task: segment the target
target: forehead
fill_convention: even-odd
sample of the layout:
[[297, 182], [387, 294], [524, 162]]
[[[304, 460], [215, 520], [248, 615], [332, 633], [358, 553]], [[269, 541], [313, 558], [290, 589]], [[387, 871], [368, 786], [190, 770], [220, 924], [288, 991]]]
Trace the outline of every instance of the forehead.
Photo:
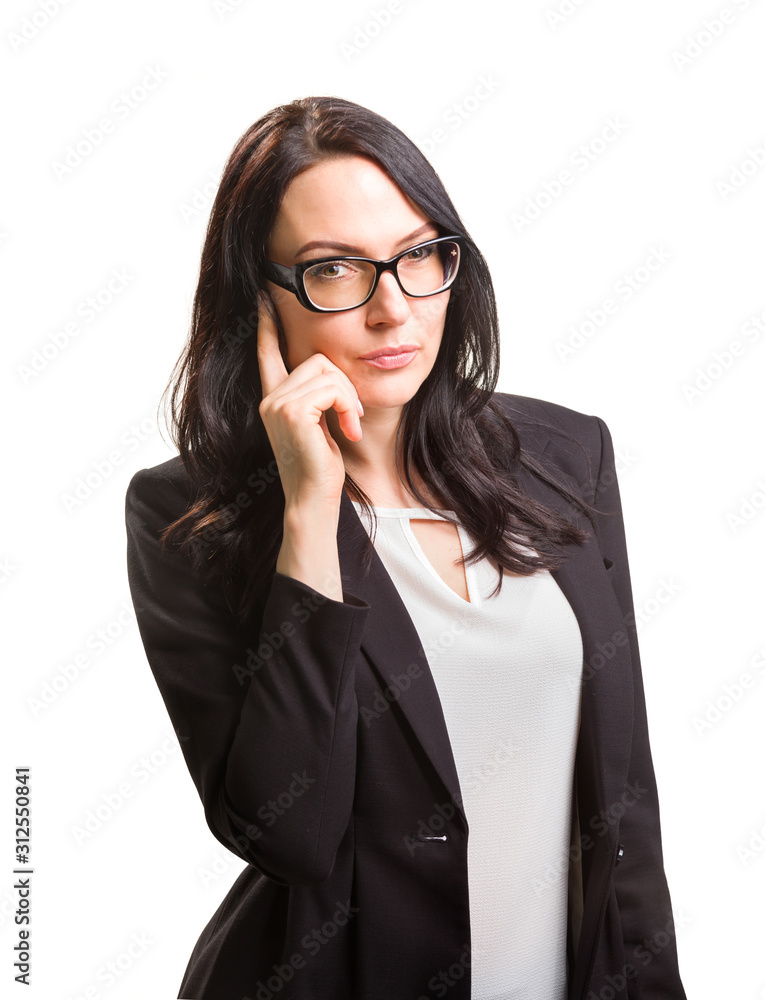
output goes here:
[[366, 255], [386, 258], [402, 238], [429, 220], [421, 211], [378, 164], [363, 157], [351, 156], [325, 160], [307, 169], [293, 179], [286, 191], [280, 207], [270, 241], [271, 252], [293, 257], [304, 243], [313, 240], [332, 240], [357, 247]]

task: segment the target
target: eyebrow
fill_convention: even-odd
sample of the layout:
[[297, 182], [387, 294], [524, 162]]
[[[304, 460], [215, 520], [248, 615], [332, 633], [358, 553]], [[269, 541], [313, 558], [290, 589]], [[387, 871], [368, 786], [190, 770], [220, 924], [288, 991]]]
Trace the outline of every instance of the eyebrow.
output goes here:
[[[297, 258], [309, 250], [319, 249], [338, 250], [342, 252], [359, 256], [365, 256], [358, 247], [337, 241], [323, 240], [314, 240], [303, 245], [293, 256]], [[403, 247], [429, 231], [438, 229], [433, 222], [427, 222], [397, 242], [394, 247]]]

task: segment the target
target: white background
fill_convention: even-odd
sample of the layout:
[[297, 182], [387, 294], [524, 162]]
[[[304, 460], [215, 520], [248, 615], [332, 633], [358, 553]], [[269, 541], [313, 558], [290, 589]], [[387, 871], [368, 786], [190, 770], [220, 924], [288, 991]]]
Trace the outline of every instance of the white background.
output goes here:
[[[765, 311], [764, 5], [728, 2], [560, 3], [570, 13], [554, 21], [554, 0], [510, 4], [424, 0], [362, 4], [224, 2], [47, 0], [50, 17], [35, 2], [5, 3], [2, 14], [3, 157], [0, 264], [5, 287], [2, 390], [5, 466], [1, 596], [9, 687], [3, 700], [2, 865], [0, 869], [0, 983], [4, 995], [56, 998], [173, 998], [198, 935], [244, 864], [211, 835], [143, 651], [132, 612], [125, 565], [124, 495], [130, 476], [177, 453], [157, 427], [157, 405], [186, 337], [204, 227], [222, 166], [240, 133], [272, 106], [309, 94], [335, 94], [363, 104], [391, 119], [426, 150], [493, 271], [503, 332], [500, 390], [549, 399], [605, 419], [617, 448], [654, 760], [660, 796], [665, 864], [676, 919], [681, 974], [690, 999], [765, 998], [762, 963], [765, 824], [763, 785], [765, 679], [762, 582], [765, 464], [761, 441]], [[13, 982], [13, 767], [33, 768], [33, 986], [27, 990]], [[563, 357], [560, 349], [610, 295], [619, 307]], [[89, 814], [126, 783], [131, 793], [93, 832], [78, 836]], [[114, 124], [89, 151], [83, 140], [108, 115]], [[554, 198], [544, 188], [568, 168], [572, 181]], [[725, 693], [747, 673], [752, 681], [736, 700]], [[82, 306], [94, 294], [104, 300], [90, 321]], [[639, 289], [628, 298], [615, 294], [631, 274]], [[63, 171], [56, 168], [77, 145], [85, 154]], [[133, 90], [135, 107], [123, 118], [120, 94]], [[104, 970], [111, 960], [125, 970], [110, 984]], [[128, 275], [117, 292], [107, 292], [114, 271]], [[92, 636], [107, 629], [109, 643], [98, 653]], [[160, 81], [140, 90], [150, 69]], [[83, 669], [61, 671], [87, 655]]]

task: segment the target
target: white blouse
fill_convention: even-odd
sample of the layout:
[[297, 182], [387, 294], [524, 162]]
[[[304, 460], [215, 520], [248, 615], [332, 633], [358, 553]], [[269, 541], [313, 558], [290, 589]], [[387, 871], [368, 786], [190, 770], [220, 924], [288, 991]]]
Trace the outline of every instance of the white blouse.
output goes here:
[[[409, 519], [448, 519], [427, 509], [374, 507], [377, 520], [375, 548], [407, 608], [428, 659], [444, 713], [468, 823], [468, 875], [470, 899], [472, 1000], [565, 1000], [567, 993], [567, 927], [568, 871], [575, 752], [579, 726], [583, 649], [577, 618], [559, 586], [546, 569], [525, 577], [505, 574], [499, 595], [489, 598], [499, 575], [488, 558], [465, 567], [469, 603], [453, 591], [432, 566], [412, 531]], [[464, 554], [474, 547], [463, 525], [457, 525]], [[358, 502], [352, 501], [367, 532], [373, 531]]]

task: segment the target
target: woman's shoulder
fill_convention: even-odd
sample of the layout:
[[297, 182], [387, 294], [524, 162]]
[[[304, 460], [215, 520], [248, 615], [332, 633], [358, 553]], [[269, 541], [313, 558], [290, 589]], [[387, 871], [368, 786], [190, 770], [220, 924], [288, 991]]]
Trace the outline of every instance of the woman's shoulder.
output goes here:
[[185, 512], [193, 501], [196, 490], [179, 454], [154, 466], [137, 470], [129, 481], [126, 493], [126, 507], [128, 514], [134, 512], [145, 517], [151, 513], [166, 523], [175, 520]]
[[545, 465], [551, 465], [573, 477], [582, 484], [591, 483], [593, 475], [600, 467], [605, 441], [609, 434], [606, 424], [601, 418], [581, 412], [556, 402], [525, 396], [500, 392], [495, 392], [492, 397], [510, 421], [519, 436], [522, 451], [536, 460], [543, 459]]
[[498, 402], [520, 434], [545, 446], [559, 440], [573, 438], [588, 450], [599, 451], [601, 444], [601, 428], [603, 424], [601, 418], [578, 411], [559, 403], [537, 398], [501, 392], [495, 392], [491, 398]]

